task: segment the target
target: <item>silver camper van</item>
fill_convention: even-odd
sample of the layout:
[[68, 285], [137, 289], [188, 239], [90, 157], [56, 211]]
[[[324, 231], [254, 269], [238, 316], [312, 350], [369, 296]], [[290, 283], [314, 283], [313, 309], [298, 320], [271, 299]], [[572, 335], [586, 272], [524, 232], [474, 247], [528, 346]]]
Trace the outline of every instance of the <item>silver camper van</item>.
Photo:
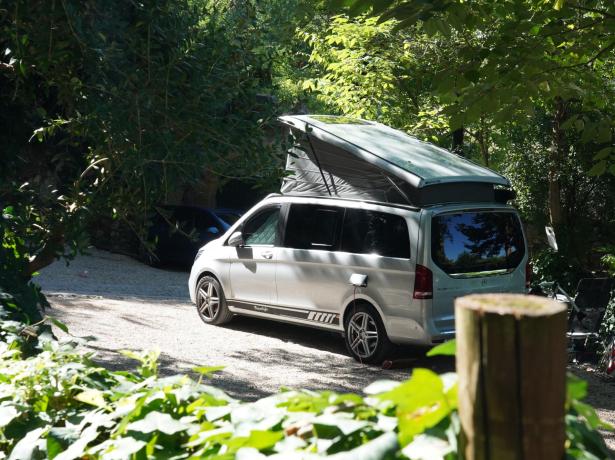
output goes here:
[[501, 175], [433, 145], [426, 143], [381, 124], [352, 118], [314, 115], [280, 117], [291, 138], [286, 175], [279, 194], [270, 195], [238, 220], [224, 235], [202, 247], [195, 259], [189, 281], [190, 295], [203, 322], [222, 325], [236, 315], [247, 315], [341, 332], [349, 353], [356, 359], [368, 363], [380, 363], [394, 344], [430, 345], [454, 337], [454, 298], [471, 293], [491, 292], [524, 292], [528, 278], [526, 241], [518, 214], [507, 202], [512, 196], [509, 181]]

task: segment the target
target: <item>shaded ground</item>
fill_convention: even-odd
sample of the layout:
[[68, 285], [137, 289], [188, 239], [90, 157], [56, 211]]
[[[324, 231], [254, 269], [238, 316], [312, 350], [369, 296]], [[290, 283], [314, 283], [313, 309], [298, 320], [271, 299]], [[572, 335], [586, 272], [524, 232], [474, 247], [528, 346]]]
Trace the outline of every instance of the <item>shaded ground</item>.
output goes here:
[[[215, 377], [214, 383], [234, 396], [244, 399], [253, 399], [276, 392], [282, 387], [295, 387], [358, 392], [376, 379], [403, 379], [409, 376], [410, 368], [387, 370], [360, 364], [347, 356], [340, 336], [334, 333], [257, 319], [238, 317], [225, 327], [207, 325], [201, 322], [188, 297], [186, 272], [151, 268], [123, 256], [92, 249], [90, 256], [79, 257], [69, 266], [59, 262], [43, 270], [36, 281], [41, 284], [52, 305], [51, 314], [67, 324], [72, 335], [93, 338], [87, 345], [97, 352], [97, 360], [111, 368], [126, 368], [135, 364], [115, 352], [122, 349], [159, 349], [161, 353], [160, 371], [166, 374], [190, 371], [194, 366], [223, 365], [226, 369]], [[424, 359], [411, 362], [441, 369], [451, 368], [451, 363]]]
[[[334, 333], [251, 318], [237, 318], [225, 327], [209, 326], [201, 322], [188, 297], [187, 283], [188, 273], [180, 270], [164, 270], [148, 267], [127, 257], [91, 249], [91, 255], [78, 257], [69, 267], [60, 261], [44, 269], [36, 281], [41, 284], [52, 305], [51, 314], [67, 324], [72, 335], [89, 338], [88, 347], [97, 352], [97, 361], [108, 367], [118, 369], [132, 368], [135, 363], [116, 352], [123, 349], [140, 350], [160, 349], [160, 369], [163, 374], [186, 372], [197, 366], [223, 365], [226, 369], [214, 377], [214, 383], [233, 396], [246, 400], [256, 399], [287, 387], [357, 392], [378, 378], [400, 380], [408, 377], [413, 367], [429, 367], [439, 372], [452, 369], [452, 361], [421, 358], [422, 353], [415, 350], [402, 350], [398, 358], [404, 359], [403, 368], [387, 370], [359, 364], [346, 355], [341, 337]], [[615, 383], [605, 379], [587, 367], [574, 366], [570, 369], [589, 383], [589, 403], [598, 409], [601, 418], [615, 425]], [[615, 449], [615, 435], [605, 433], [605, 438], [611, 449]]]

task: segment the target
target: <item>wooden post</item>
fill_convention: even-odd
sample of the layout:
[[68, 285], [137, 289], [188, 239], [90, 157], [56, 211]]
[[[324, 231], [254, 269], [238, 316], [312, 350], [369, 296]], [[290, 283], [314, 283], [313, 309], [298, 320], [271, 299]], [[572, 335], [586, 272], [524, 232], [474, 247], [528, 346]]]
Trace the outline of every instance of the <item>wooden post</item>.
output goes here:
[[467, 296], [456, 300], [457, 370], [459, 377], [459, 413], [462, 427], [461, 446], [465, 460], [560, 460], [564, 457], [565, 427], [564, 423], [566, 355], [566, 307], [562, 304], [542, 297], [508, 294], [485, 294]]

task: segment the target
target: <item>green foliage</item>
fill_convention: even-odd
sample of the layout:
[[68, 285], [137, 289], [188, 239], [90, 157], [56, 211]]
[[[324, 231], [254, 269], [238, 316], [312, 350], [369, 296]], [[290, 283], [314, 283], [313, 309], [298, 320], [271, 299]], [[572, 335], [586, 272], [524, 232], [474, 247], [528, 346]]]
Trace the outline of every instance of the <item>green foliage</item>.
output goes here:
[[[155, 353], [125, 353], [140, 363], [137, 372], [110, 371], [95, 365], [91, 360], [92, 355], [78, 351], [76, 340], [57, 341], [46, 333], [39, 334], [36, 344], [39, 353], [26, 357], [21, 350], [26, 339], [20, 332], [22, 323], [0, 319], [0, 387], [0, 450], [13, 458], [27, 459], [42, 458], [140, 459], [151, 458], [297, 458], [314, 459], [344, 454], [345, 458], [390, 459], [457, 458], [457, 438], [460, 428], [457, 412], [457, 382], [455, 374], [438, 375], [426, 369], [415, 369], [410, 379], [402, 383], [389, 381], [376, 382], [365, 389], [366, 397], [353, 394], [289, 390], [249, 403], [241, 403], [216, 388], [185, 376], [158, 377]], [[580, 401], [586, 396], [586, 383], [571, 377], [568, 386], [567, 411], [567, 452], [570, 458], [606, 458], [609, 454], [597, 429], [611, 429], [601, 422], [592, 408]], [[200, 372], [207, 375], [220, 369], [203, 367]]]
[[439, 142], [448, 129], [448, 121], [441, 113], [433, 97], [429, 94], [431, 78], [421, 55], [434, 50], [434, 46], [418, 34], [412, 37], [394, 33], [394, 22], [379, 23], [373, 18], [365, 17], [349, 18], [345, 16], [334, 16], [323, 24], [300, 31], [299, 36], [310, 47], [309, 61], [311, 65], [302, 75], [301, 90], [313, 98], [310, 102], [317, 110], [376, 120], [409, 131], [422, 138]]
[[578, 282], [583, 276], [584, 272], [579, 265], [574, 263], [560, 252], [556, 252], [549, 248], [541, 251], [534, 255], [531, 260], [533, 273], [532, 283], [536, 283], [557, 281], [566, 291], [572, 295], [577, 286]]
[[606, 270], [610, 276], [615, 276], [615, 246], [609, 246], [601, 248], [601, 252], [604, 252], [600, 259]]
[[611, 299], [606, 308], [605, 313], [598, 332], [599, 334], [601, 345], [603, 352], [601, 361], [601, 365], [606, 366], [609, 358], [610, 350], [609, 348], [615, 339], [615, 292], [612, 292]]
[[270, 56], [267, 47], [268, 31], [275, 27], [253, 2], [171, 0], [130, 3], [97, 0], [34, 2], [20, 0], [0, 10], [0, 135], [5, 153], [0, 170], [0, 200], [13, 208], [15, 231], [23, 240], [29, 256], [42, 256], [30, 272], [61, 255], [69, 255], [86, 244], [83, 236], [86, 219], [116, 219], [143, 239], [154, 206], [168, 200], [181, 200], [183, 191], [204, 178], [216, 184], [228, 177], [251, 177], [267, 183], [278, 176], [281, 162], [265, 138], [274, 107], [271, 100], [260, 95], [270, 90]]
[[456, 340], [452, 339], [434, 347], [428, 351], [427, 355], [428, 357], [439, 356], [454, 356], [456, 352]]
[[42, 320], [42, 311], [48, 304], [39, 287], [32, 283], [24, 273], [29, 262], [23, 250], [24, 241], [12, 232], [12, 226], [9, 222], [13, 217], [10, 209], [5, 209], [0, 219], [0, 234], [1, 238], [0, 253], [0, 304], [3, 308], [4, 318], [27, 324], [37, 323]]

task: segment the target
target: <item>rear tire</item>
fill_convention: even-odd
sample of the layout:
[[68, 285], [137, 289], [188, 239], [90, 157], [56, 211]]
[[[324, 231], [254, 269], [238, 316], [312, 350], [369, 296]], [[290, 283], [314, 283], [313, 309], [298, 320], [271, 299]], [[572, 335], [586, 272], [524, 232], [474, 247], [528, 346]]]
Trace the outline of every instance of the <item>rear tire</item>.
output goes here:
[[356, 360], [363, 363], [372, 364], [381, 364], [387, 356], [392, 351], [393, 346], [388, 337], [383, 323], [377, 311], [369, 304], [361, 303], [351, 307], [345, 318], [344, 325], [344, 337], [347, 350], [350, 355]]
[[198, 281], [196, 289], [196, 304], [197, 312], [202, 321], [207, 324], [220, 325], [227, 323], [232, 319], [233, 315], [228, 309], [224, 293], [220, 284], [217, 279], [211, 276], [204, 276]]

